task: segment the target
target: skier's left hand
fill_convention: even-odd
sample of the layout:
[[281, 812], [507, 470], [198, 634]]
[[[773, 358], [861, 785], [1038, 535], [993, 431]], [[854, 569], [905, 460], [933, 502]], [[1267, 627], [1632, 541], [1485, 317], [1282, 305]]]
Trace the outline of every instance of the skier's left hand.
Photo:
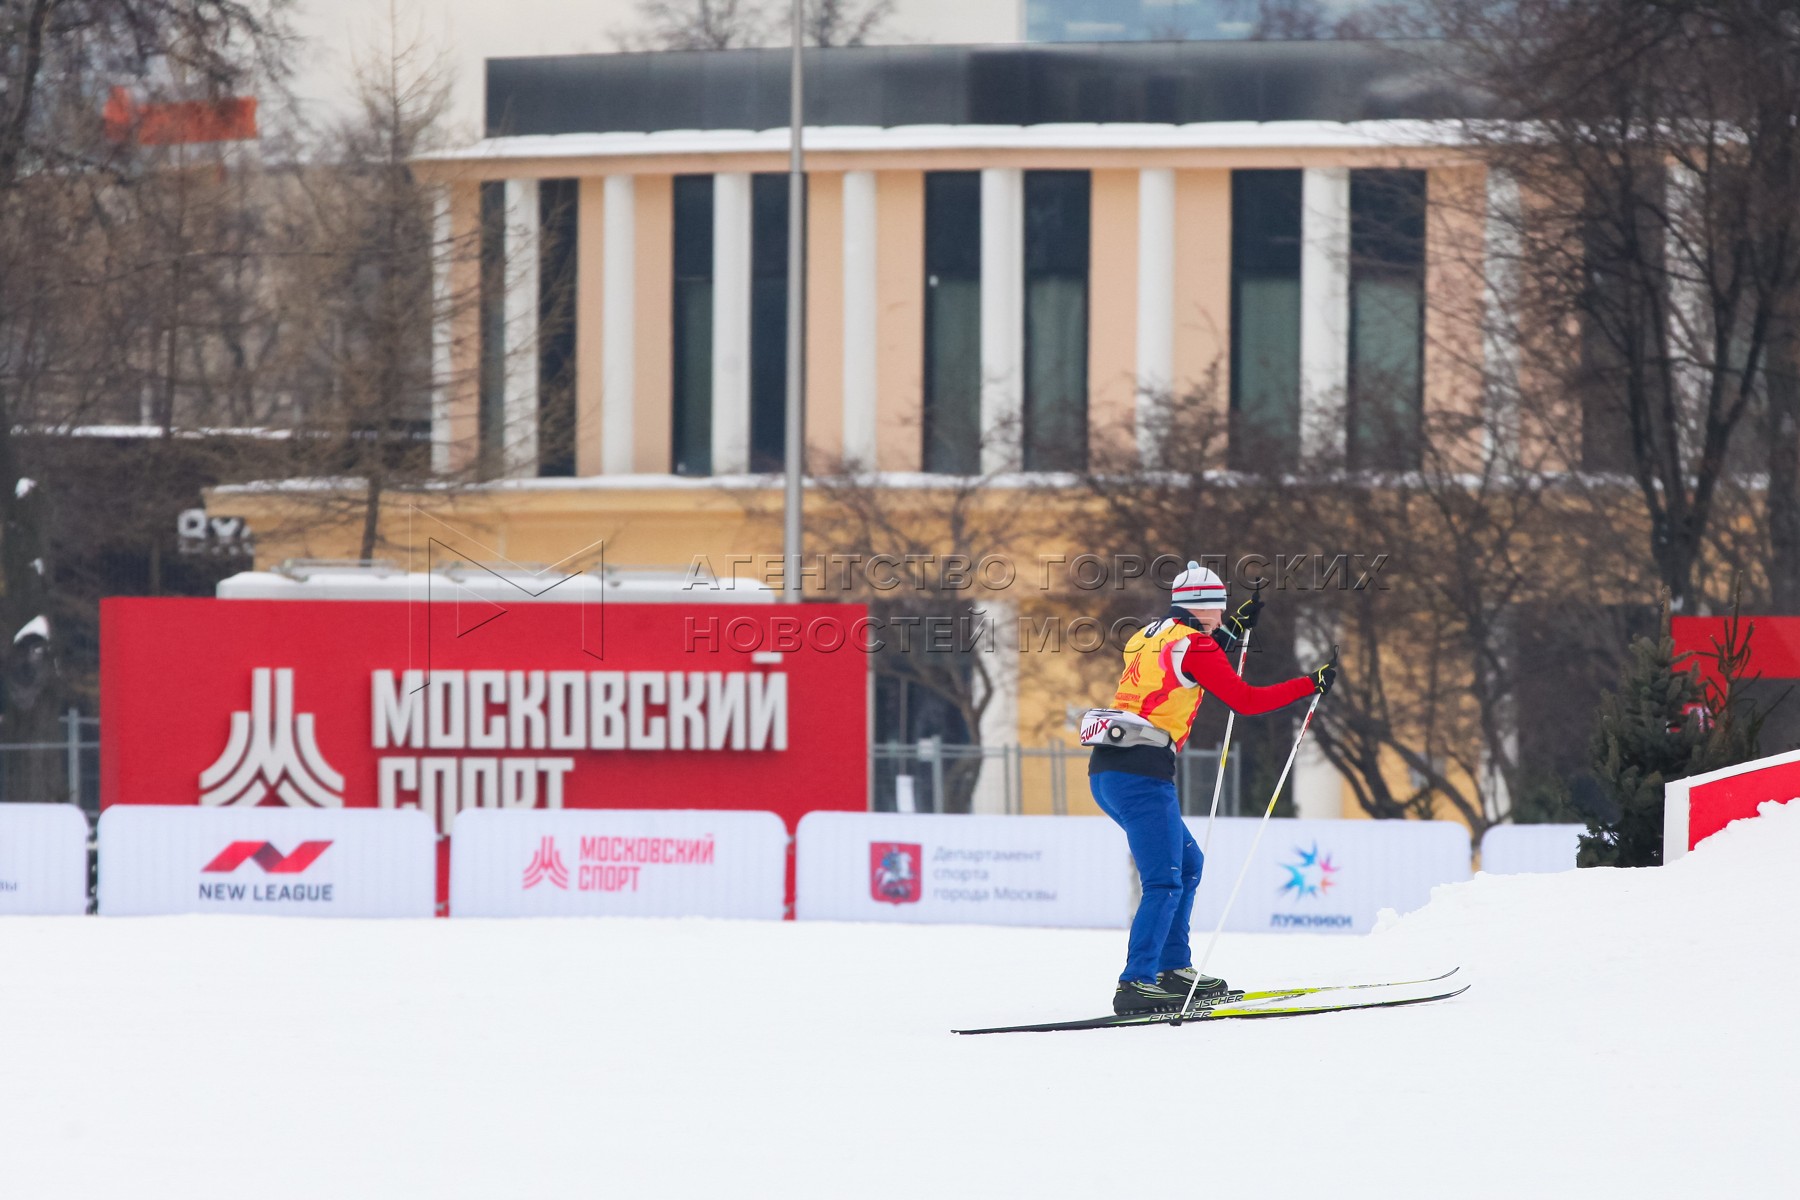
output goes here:
[[1253, 594], [1251, 598], [1243, 602], [1222, 622], [1230, 632], [1234, 640], [1239, 641], [1256, 625], [1264, 604], [1259, 595]]

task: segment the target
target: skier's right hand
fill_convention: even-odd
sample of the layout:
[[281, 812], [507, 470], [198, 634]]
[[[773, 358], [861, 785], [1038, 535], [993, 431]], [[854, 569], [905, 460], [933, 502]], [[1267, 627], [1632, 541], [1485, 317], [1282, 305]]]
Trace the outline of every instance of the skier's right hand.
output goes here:
[[1321, 696], [1328, 694], [1335, 682], [1338, 673], [1338, 669], [1335, 659], [1323, 665], [1311, 673], [1315, 692]]

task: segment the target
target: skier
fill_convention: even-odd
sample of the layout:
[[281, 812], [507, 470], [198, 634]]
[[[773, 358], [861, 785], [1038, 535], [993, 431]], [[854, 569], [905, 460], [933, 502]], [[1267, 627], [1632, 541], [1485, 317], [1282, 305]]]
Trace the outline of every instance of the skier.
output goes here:
[[1081, 742], [1093, 746], [1089, 767], [1090, 786], [1098, 806], [1124, 829], [1142, 887], [1142, 898], [1130, 929], [1127, 962], [1114, 996], [1116, 1014], [1180, 1010], [1192, 987], [1196, 997], [1225, 992], [1224, 980], [1195, 976], [1188, 940], [1191, 907], [1204, 864], [1202, 853], [1183, 823], [1174, 781], [1177, 764], [1203, 693], [1210, 691], [1239, 715], [1263, 714], [1332, 688], [1337, 666], [1329, 662], [1307, 675], [1266, 687], [1247, 686], [1232, 668], [1227, 651], [1255, 625], [1263, 603], [1254, 596], [1225, 617], [1226, 587], [1214, 572], [1192, 561], [1173, 581], [1169, 613], [1134, 634], [1124, 650], [1124, 670], [1111, 709], [1089, 709], [1082, 722]]

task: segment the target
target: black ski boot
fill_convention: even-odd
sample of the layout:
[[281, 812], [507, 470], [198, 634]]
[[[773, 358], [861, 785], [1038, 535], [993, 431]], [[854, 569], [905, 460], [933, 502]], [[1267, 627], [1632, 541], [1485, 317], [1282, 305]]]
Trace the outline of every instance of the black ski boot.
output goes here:
[[1197, 973], [1191, 966], [1162, 972], [1156, 981], [1165, 989], [1179, 991], [1185, 999], [1192, 988], [1193, 1001], [1196, 1005], [1208, 999], [1224, 996], [1229, 988], [1224, 980], [1209, 976], [1198, 976], [1198, 987], [1194, 986]]
[[1178, 991], [1166, 986], [1161, 982], [1133, 981], [1120, 981], [1116, 990], [1113, 1004], [1115, 1015], [1128, 1015], [1158, 1012], [1178, 1013], [1186, 997], [1185, 985]]

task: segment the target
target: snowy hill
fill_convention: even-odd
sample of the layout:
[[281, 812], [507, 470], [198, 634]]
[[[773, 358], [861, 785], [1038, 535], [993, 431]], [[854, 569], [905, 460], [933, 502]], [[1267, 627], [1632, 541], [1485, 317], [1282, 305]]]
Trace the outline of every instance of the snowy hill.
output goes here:
[[1790, 877], [1800, 854], [1800, 802], [1734, 825], [1667, 869], [1478, 878], [1439, 890], [1430, 906], [1365, 938], [1228, 935], [1213, 965], [1240, 986], [1398, 978], [1461, 965], [1474, 990], [1442, 1005], [1282, 1021], [962, 1039], [950, 1027], [1092, 1015], [1106, 1009], [1124, 938], [1111, 932], [702, 921], [336, 922], [244, 918], [0, 920], [0, 1197], [119, 1197], [1097, 1197], [1151, 1190], [1202, 1196], [1685, 1196], [1786, 1194], [1800, 1166], [1800, 1030], [1790, 1000], [1800, 989], [1800, 914]]

